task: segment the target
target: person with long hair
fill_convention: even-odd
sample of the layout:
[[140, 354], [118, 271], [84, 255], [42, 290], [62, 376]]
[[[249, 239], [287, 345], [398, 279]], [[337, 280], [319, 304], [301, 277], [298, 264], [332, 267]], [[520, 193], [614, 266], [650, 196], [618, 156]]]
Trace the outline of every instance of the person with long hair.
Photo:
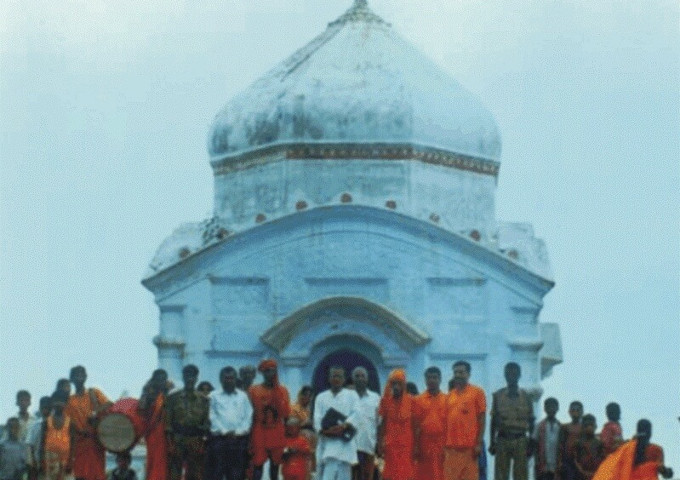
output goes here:
[[666, 479], [673, 477], [673, 470], [664, 465], [663, 449], [659, 446], [650, 442], [652, 434], [652, 423], [646, 419], [640, 419], [637, 424], [637, 433], [633, 439], [625, 443], [607, 458], [599, 467], [592, 480], [657, 480], [659, 474]]

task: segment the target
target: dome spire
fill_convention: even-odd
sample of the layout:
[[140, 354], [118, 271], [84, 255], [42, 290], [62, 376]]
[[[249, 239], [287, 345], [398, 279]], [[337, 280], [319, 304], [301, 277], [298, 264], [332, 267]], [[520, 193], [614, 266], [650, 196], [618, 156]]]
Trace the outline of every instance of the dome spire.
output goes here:
[[389, 26], [390, 24], [374, 13], [368, 6], [367, 0], [354, 0], [352, 6], [342, 15], [336, 20], [330, 23], [329, 26], [332, 26], [340, 24], [346, 24], [352, 22], [380, 23]]

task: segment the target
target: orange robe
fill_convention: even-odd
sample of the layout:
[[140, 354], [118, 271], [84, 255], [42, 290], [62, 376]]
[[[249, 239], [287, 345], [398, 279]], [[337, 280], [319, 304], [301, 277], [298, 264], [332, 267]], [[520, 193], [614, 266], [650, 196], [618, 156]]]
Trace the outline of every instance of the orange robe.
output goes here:
[[283, 462], [282, 469], [282, 473], [284, 480], [308, 480], [310, 473], [310, 458], [312, 450], [307, 439], [301, 435], [293, 438], [286, 437], [285, 448], [290, 449], [295, 449], [298, 453], [292, 454]]
[[269, 457], [274, 464], [280, 464], [285, 443], [285, 419], [290, 416], [290, 403], [288, 391], [284, 386], [276, 384], [272, 389], [260, 384], [251, 386], [248, 392], [253, 408], [253, 423], [251, 435], [251, 447], [253, 455], [253, 465], [262, 466]]
[[63, 480], [65, 471], [70, 459], [71, 448], [70, 427], [70, 421], [69, 417], [65, 416], [63, 426], [58, 430], [54, 424], [54, 418], [51, 414], [46, 420], [46, 424], [44, 440], [44, 470], [46, 479], [55, 480]]
[[382, 396], [380, 403], [378, 413], [382, 418], [384, 433], [384, 460], [383, 479], [388, 480], [414, 480], [413, 459], [413, 427], [415, 409], [412, 396], [405, 392], [399, 400], [389, 396]]
[[91, 395], [95, 397], [98, 404], [103, 405], [111, 402], [98, 388], [87, 389], [81, 394], [70, 395], [63, 413], [70, 418], [76, 432], [73, 446], [74, 454], [73, 477], [88, 480], [105, 480], [105, 450], [97, 440], [95, 427], [90, 423], [90, 418], [95, 406], [92, 402]]
[[661, 447], [651, 443], [647, 448], [645, 452], [646, 461], [633, 467], [636, 446], [637, 442], [634, 440], [626, 443], [605, 459], [599, 467], [592, 480], [658, 480], [657, 467], [663, 464], [663, 452]]
[[165, 411], [164, 405], [165, 401], [165, 395], [159, 394], [150, 408], [147, 431], [145, 438], [147, 447], [146, 468], [146, 480], [167, 480], [168, 475], [167, 452], [167, 446], [165, 432], [165, 423], [164, 419]]
[[445, 442], [446, 438], [446, 396], [443, 392], [433, 395], [426, 391], [414, 398], [416, 409], [416, 428], [419, 432], [419, 457], [416, 466], [416, 480], [443, 480], [444, 476], [443, 467]]

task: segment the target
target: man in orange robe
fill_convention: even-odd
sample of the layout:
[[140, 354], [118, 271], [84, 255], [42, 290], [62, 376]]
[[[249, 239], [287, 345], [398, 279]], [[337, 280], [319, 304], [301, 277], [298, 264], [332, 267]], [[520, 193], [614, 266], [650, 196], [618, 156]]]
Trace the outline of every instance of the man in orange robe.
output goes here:
[[165, 432], [165, 399], [168, 388], [168, 376], [165, 370], [160, 369], [153, 372], [151, 379], [145, 386], [139, 402], [139, 410], [145, 418], [147, 423], [146, 436], [147, 451], [146, 464], [146, 480], [168, 480], [168, 466], [167, 443]]
[[429, 367], [425, 372], [426, 391], [415, 398], [416, 412], [415, 434], [416, 480], [443, 480], [443, 467], [444, 457], [446, 413], [446, 394], [440, 391], [441, 377], [441, 370], [436, 367]]
[[73, 447], [74, 462], [73, 467], [73, 475], [78, 480], [105, 480], [105, 450], [97, 440], [95, 426], [97, 417], [111, 405], [109, 399], [99, 390], [95, 388], [85, 389], [85, 382], [88, 374], [83, 366], [76, 366], [71, 369], [69, 378], [75, 387], [75, 393], [68, 398], [64, 412], [71, 420], [71, 424], [74, 430]]
[[263, 383], [251, 386], [248, 392], [253, 408], [253, 424], [251, 438], [252, 462], [254, 467], [253, 472], [253, 480], [261, 480], [263, 473], [263, 465], [269, 457], [270, 463], [270, 478], [278, 478], [279, 466], [282, 461], [283, 450], [285, 445], [285, 421], [290, 415], [290, 403], [288, 390], [278, 382], [277, 364], [274, 360], [269, 359], [261, 362], [258, 368], [263, 377]]
[[414, 480], [413, 457], [413, 429], [415, 408], [412, 396], [406, 392], [406, 376], [404, 370], [396, 369], [390, 374], [379, 406], [378, 413], [381, 418], [378, 436], [378, 453], [382, 455], [384, 459], [383, 480]]
[[459, 361], [453, 364], [453, 388], [447, 396], [446, 407], [447, 412], [444, 469], [444, 479], [449, 480], [479, 480], [479, 457], [482, 451], [482, 443], [485, 427], [486, 399], [484, 391], [479, 387], [469, 383], [471, 368], [470, 363], [463, 361]]

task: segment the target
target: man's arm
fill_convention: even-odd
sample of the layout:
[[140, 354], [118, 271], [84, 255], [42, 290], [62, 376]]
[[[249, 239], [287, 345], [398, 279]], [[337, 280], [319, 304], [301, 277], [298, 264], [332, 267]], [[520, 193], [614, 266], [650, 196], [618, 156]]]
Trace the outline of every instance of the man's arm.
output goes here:
[[477, 421], [479, 432], [477, 439], [477, 444], [474, 451], [478, 457], [481, 453], [482, 447], [485, 430], [485, 412], [482, 412], [477, 415]]
[[533, 410], [533, 403], [530, 396], [527, 393], [527, 400], [529, 408], [528, 436], [528, 445], [527, 456], [529, 457], [533, 456], [537, 448], [536, 442], [534, 440], [535, 417]]
[[[497, 407], [496, 394], [492, 394], [492, 406], [490, 416], [490, 441], [488, 450], [491, 455], [495, 455], [496, 451], [496, 444], [497, 422]], [[483, 433], [482, 436], [483, 439]]]
[[242, 392], [238, 391], [240, 402], [238, 407], [242, 415], [240, 420], [236, 428], [233, 433], [240, 436], [245, 435], [249, 433], [253, 424], [253, 414], [254, 410], [250, 399], [246, 394], [241, 395]]
[[385, 425], [384, 418], [379, 415], [378, 422], [377, 436], [376, 455], [377, 457], [382, 458], [384, 454], [384, 447]]

